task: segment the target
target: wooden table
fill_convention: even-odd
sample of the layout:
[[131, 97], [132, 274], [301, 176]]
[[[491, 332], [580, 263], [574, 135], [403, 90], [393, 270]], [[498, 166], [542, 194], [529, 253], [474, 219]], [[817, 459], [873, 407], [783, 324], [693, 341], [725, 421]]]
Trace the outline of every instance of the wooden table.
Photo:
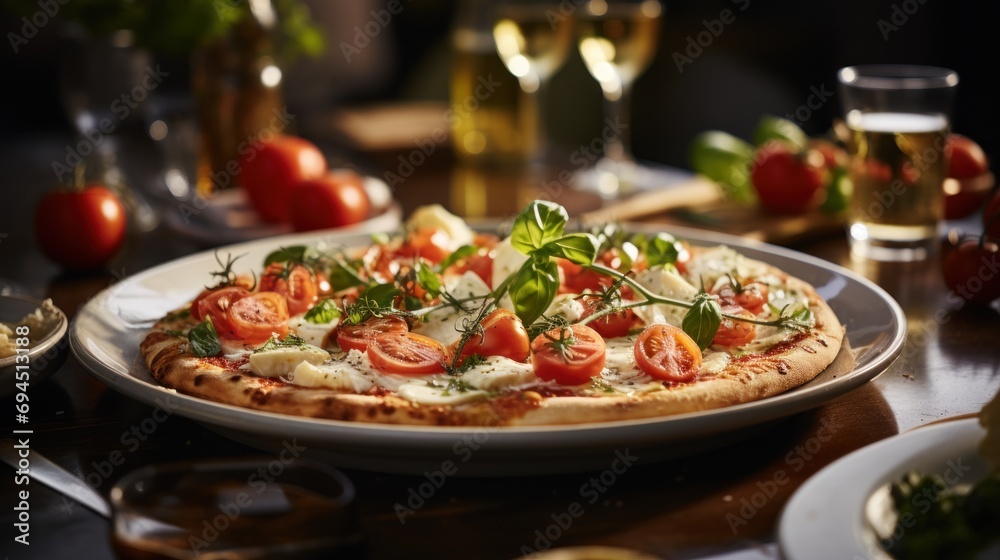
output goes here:
[[[640, 549], [667, 558], [715, 557], [776, 558], [774, 543], [777, 515], [796, 488], [830, 462], [862, 446], [933, 421], [977, 411], [1000, 387], [1000, 323], [997, 308], [958, 308], [947, 300], [938, 258], [908, 266], [850, 262], [845, 241], [839, 236], [806, 242], [794, 248], [852, 269], [879, 283], [901, 304], [909, 320], [909, 338], [901, 357], [875, 381], [833, 402], [790, 418], [751, 439], [696, 456], [649, 465], [640, 458], [614, 477], [600, 473], [505, 479], [450, 479], [403, 524], [394, 509], [424, 478], [346, 471], [358, 488], [361, 518], [372, 558], [511, 558], [550, 546], [609, 545]], [[53, 378], [32, 390], [32, 447], [83, 478], [95, 480], [105, 492], [123, 474], [143, 465], [173, 460], [258, 454], [254, 450], [232, 442], [183, 417], [172, 417], [144, 432], [143, 422], [153, 410], [102, 386], [70, 358]], [[11, 558], [111, 558], [106, 520], [36, 483], [31, 485], [31, 547], [13, 543], [13, 476], [1, 477], [3, 553]], [[505, 217], [542, 192], [577, 212], [596, 206], [597, 199], [564, 189], [555, 197], [535, 182], [444, 165], [427, 167], [396, 190], [406, 210], [423, 203], [440, 202], [468, 213]], [[4, 276], [44, 293], [71, 315], [84, 301], [119, 277], [190, 251], [190, 244], [156, 231], [135, 243], [111, 275], [93, 276], [57, 275], [23, 236], [3, 240]], [[576, 502], [583, 511], [567, 527], [565, 514]], [[20, 212], [11, 231], [25, 229], [30, 212]], [[15, 404], [9, 398], [0, 402], [0, 410], [10, 411]], [[603, 490], [580, 492], [584, 483]], [[120, 455], [122, 464], [112, 465], [109, 459]]]

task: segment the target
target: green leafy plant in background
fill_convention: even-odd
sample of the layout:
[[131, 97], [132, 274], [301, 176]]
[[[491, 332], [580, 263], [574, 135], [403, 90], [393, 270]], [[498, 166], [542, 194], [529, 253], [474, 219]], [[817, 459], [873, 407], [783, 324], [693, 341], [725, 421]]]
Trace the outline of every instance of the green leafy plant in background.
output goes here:
[[[136, 45], [155, 52], [174, 54], [189, 53], [210, 42], [223, 38], [239, 24], [254, 16], [252, 5], [259, 3], [251, 0], [72, 0], [60, 8], [59, 19], [76, 22], [94, 37], [104, 37], [123, 30], [132, 32]], [[314, 55], [321, 53], [324, 45], [322, 33], [313, 23], [307, 7], [300, 0], [270, 0], [278, 22], [273, 30], [278, 57], [287, 62], [303, 54]], [[4, 0], [3, 5], [6, 9], [19, 15], [29, 16], [39, 9], [35, 0]]]

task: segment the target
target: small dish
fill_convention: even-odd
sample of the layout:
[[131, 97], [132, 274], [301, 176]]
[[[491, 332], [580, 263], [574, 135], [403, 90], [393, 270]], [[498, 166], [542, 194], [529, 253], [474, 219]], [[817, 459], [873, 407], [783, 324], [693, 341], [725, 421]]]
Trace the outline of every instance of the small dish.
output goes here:
[[[29, 351], [21, 356], [26, 356], [30, 374], [27, 382], [32, 386], [42, 381], [58, 370], [65, 360], [68, 352], [69, 342], [65, 336], [68, 329], [68, 319], [62, 311], [53, 306], [55, 317], [42, 334], [32, 333], [37, 342], [30, 347]], [[19, 322], [26, 316], [42, 306], [43, 301], [23, 295], [0, 295], [0, 322], [11, 324]], [[17, 355], [0, 359], [0, 398], [7, 397], [18, 389], [17, 384], [26, 380], [17, 377], [18, 365], [25, 365], [24, 360], [19, 364]]]
[[216, 558], [359, 558], [365, 549], [355, 504], [355, 490], [352, 482], [337, 469], [299, 457], [301, 449], [293, 440], [279, 455], [270, 457], [204, 462], [179, 462], [145, 467], [127, 474], [113, 486], [110, 496], [113, 513], [111, 534], [115, 551], [122, 558], [150, 558], [188, 559], [202, 556]]

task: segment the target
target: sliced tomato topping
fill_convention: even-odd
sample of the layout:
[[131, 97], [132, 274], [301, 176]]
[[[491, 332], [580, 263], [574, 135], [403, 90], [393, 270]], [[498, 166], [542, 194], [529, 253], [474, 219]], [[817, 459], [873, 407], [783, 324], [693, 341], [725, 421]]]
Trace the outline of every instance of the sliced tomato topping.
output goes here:
[[444, 230], [433, 228], [421, 228], [410, 232], [407, 239], [397, 252], [402, 257], [422, 257], [433, 263], [438, 263], [445, 259], [451, 252], [450, 247], [450, 238]]
[[282, 263], [272, 263], [266, 270], [260, 281], [260, 292], [276, 292], [285, 297], [290, 315], [295, 315], [306, 312], [318, 300], [319, 290], [316, 279], [312, 272], [303, 265], [295, 265], [289, 271]]
[[[619, 312], [607, 314], [598, 319], [586, 323], [604, 338], [612, 338], [626, 336], [636, 325], [638, 321], [637, 317], [631, 309], [627, 309]], [[585, 301], [586, 307], [583, 317], [585, 318], [592, 315], [596, 312], [597, 308], [596, 302], [589, 302]]]
[[486, 252], [482, 252], [464, 259], [449, 269], [456, 274], [462, 274], [468, 271], [472, 271], [484, 281], [488, 286], [492, 287], [493, 258]]
[[606, 346], [602, 337], [593, 329], [585, 325], [575, 324], [570, 326], [553, 329], [535, 338], [531, 345], [531, 360], [534, 372], [539, 378], [547, 381], [552, 380], [564, 385], [579, 385], [587, 382], [592, 378], [600, 375], [606, 360]]
[[702, 360], [702, 353], [696, 342], [680, 328], [664, 324], [655, 324], [646, 328], [637, 339], [634, 346], [634, 355], [637, 365], [642, 371], [655, 378], [673, 382], [686, 382], [695, 378], [701, 366]]
[[713, 292], [720, 297], [720, 305], [725, 306], [730, 306], [735, 305], [747, 310], [754, 314], [760, 313], [767, 302], [769, 297], [769, 289], [767, 285], [759, 282], [752, 282], [747, 284], [740, 286], [741, 290], [737, 293], [735, 287], [729, 283], [724, 284]]
[[[731, 347], [742, 346], [751, 342], [756, 338], [756, 328], [754, 324], [742, 321], [739, 321], [723, 317], [721, 324], [713, 340], [713, 344]], [[723, 306], [721, 311], [725, 314], [751, 319], [755, 318], [754, 314], [743, 308], [738, 306]]]
[[382, 317], [373, 317], [357, 325], [342, 324], [337, 330], [337, 342], [343, 351], [357, 350], [365, 353], [371, 340], [380, 335], [390, 333], [408, 331], [408, 326], [405, 320], [395, 315], [387, 315]]
[[273, 334], [283, 339], [288, 333], [288, 324], [289, 314], [286, 301], [282, 295], [275, 292], [257, 292], [238, 300], [229, 308], [227, 317], [232, 328], [233, 338], [252, 344], [266, 342]]
[[407, 331], [384, 334], [377, 336], [368, 343], [368, 357], [375, 368], [384, 373], [411, 375], [418, 375], [444, 372], [448, 354], [443, 344], [431, 338]]
[[252, 294], [247, 289], [240, 287], [226, 287], [204, 292], [192, 303], [191, 314], [196, 321], [201, 322], [210, 317], [218, 335], [223, 338], [231, 339], [236, 338], [227, 314], [232, 304]]
[[[501, 356], [517, 362], [524, 362], [529, 356], [529, 338], [526, 330], [520, 320], [512, 311], [500, 308], [488, 315], [482, 322], [483, 331], [485, 336], [475, 335], [462, 347], [461, 354], [463, 359], [472, 355], [478, 355], [483, 357], [496, 356]], [[457, 341], [450, 350], [456, 350]]]

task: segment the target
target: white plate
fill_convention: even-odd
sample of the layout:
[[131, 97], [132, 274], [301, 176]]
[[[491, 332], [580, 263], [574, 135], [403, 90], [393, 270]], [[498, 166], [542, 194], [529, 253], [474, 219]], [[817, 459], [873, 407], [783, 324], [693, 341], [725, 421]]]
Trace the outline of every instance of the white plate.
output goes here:
[[[607, 468], [617, 450], [628, 449], [645, 463], [715, 447], [762, 429], [768, 423], [822, 404], [863, 384], [882, 372], [899, 355], [905, 335], [906, 318], [889, 295], [867, 280], [827, 262], [786, 249], [723, 235], [677, 228], [670, 231], [696, 244], [728, 244], [746, 255], [772, 264], [814, 285], [847, 327], [847, 339], [854, 353], [854, 368], [829, 369], [804, 386], [767, 399], [722, 409], [651, 419], [566, 426], [501, 428], [414, 427], [341, 422], [260, 412], [182, 395], [156, 385], [140, 357], [137, 346], [154, 321], [195, 297], [216, 265], [214, 253], [207, 251], [161, 265], [125, 279], [97, 295], [78, 312], [71, 330], [72, 351], [82, 365], [108, 386], [147, 404], [171, 407], [175, 413], [198, 421], [238, 441], [267, 450], [280, 448], [282, 440], [293, 438], [306, 443], [312, 456], [345, 467], [418, 474], [427, 469], [440, 469], [445, 460], [457, 463], [459, 475], [530, 474], [582, 471]], [[311, 243], [321, 239], [346, 245], [369, 242], [369, 236], [300, 234], [244, 243], [227, 248], [233, 254], [249, 254], [239, 262], [246, 267], [258, 265], [269, 251], [284, 245]], [[636, 224], [634, 231], [656, 232], [663, 229]]]
[[[245, 196], [243, 189], [231, 188], [217, 193], [201, 208], [192, 201], [178, 207], [178, 211], [165, 213], [165, 222], [175, 233], [208, 246], [215, 246], [264, 238], [291, 233], [291, 225], [267, 223], [262, 221]], [[380, 179], [366, 175], [363, 184], [372, 205], [370, 217], [365, 221], [340, 228], [336, 230], [351, 233], [371, 233], [392, 231], [400, 228], [402, 213], [400, 205], [392, 200], [391, 189]]]
[[986, 433], [974, 417], [915, 429], [862, 448], [832, 463], [811, 478], [797, 490], [783, 511], [779, 526], [780, 547], [786, 560], [882, 560], [890, 557], [878, 547], [874, 526], [885, 520], [874, 511], [867, 513], [866, 508], [882, 505], [876, 492], [911, 470], [927, 474], [936, 473], [952, 484], [972, 484], [983, 478], [988, 471], [985, 463], [977, 453], [977, 446]]

